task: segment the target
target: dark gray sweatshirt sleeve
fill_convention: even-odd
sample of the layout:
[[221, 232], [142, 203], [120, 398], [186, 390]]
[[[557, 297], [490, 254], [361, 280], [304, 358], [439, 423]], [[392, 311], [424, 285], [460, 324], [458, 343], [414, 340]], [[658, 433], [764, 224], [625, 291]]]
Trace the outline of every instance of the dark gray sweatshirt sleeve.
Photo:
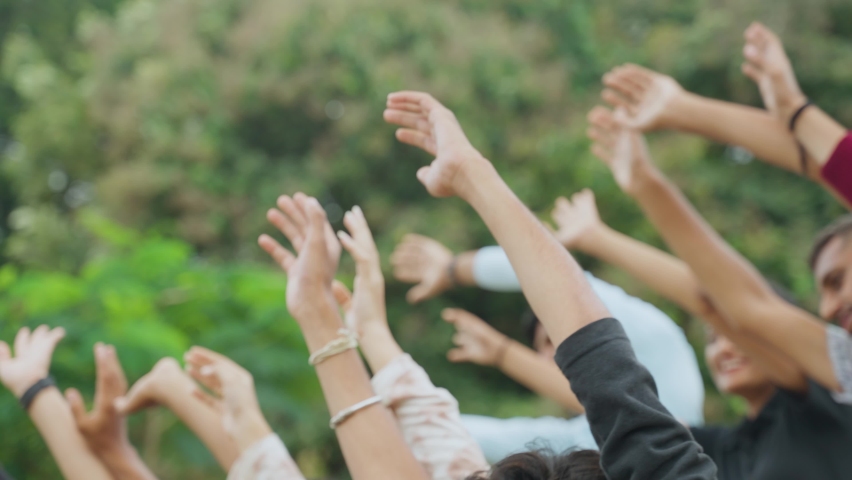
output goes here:
[[653, 379], [645, 367], [638, 362], [621, 325], [616, 319], [607, 318], [586, 326], [567, 339], [558, 347], [555, 360], [571, 383], [574, 392], [585, 409], [592, 432], [601, 451], [601, 463], [606, 476], [612, 480], [716, 480], [716, 466], [693, 439], [687, 428], [674, 419], [659, 401]]

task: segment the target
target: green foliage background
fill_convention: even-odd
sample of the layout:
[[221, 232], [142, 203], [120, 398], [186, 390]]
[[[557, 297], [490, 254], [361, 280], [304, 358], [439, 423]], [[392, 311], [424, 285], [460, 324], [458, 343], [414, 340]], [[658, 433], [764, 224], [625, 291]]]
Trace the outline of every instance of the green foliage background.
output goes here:
[[[310, 477], [346, 477], [314, 374], [306, 365], [303, 341], [284, 304], [284, 281], [254, 244], [257, 234], [270, 231], [263, 215], [279, 194], [302, 190], [319, 197], [339, 229], [342, 211], [358, 204], [365, 210], [385, 259], [402, 235], [414, 231], [438, 238], [458, 251], [494, 242], [474, 213], [457, 200], [431, 200], [413, 174], [429, 158], [394, 141], [391, 129], [380, 120], [386, 94], [399, 88], [428, 90], [454, 109], [473, 140], [525, 202], [546, 219], [554, 198], [588, 187], [595, 190], [603, 218], [615, 228], [657, 246], [661, 242], [633, 204], [621, 195], [605, 168], [591, 157], [585, 137], [585, 114], [598, 100], [600, 77], [611, 67], [630, 60], [675, 76], [689, 91], [759, 106], [757, 90], [740, 72], [742, 32], [751, 20], [762, 20], [783, 34], [805, 92], [848, 126], [852, 123], [852, 4], [847, 0], [590, 0], [529, 2], [521, 0], [239, 0], [0, 0], [0, 263], [0, 338], [10, 340], [20, 325], [64, 325], [70, 332], [55, 356], [54, 371], [61, 384], [92, 392], [92, 344], [99, 339], [116, 344], [131, 381], [142, 375], [163, 355], [179, 356], [191, 344], [203, 344], [232, 356], [255, 374], [264, 411]], [[653, 154], [718, 230], [771, 278], [789, 287], [806, 306], [814, 306], [813, 286], [804, 259], [813, 233], [844, 210], [819, 188], [791, 174], [767, 167], [737, 149], [684, 135], [665, 133], [651, 136]], [[460, 304], [518, 337], [517, 319], [525, 307], [522, 297], [463, 290], [413, 308], [403, 301], [406, 286], [388, 281], [389, 314], [398, 339], [440, 384], [457, 394], [463, 411], [503, 416], [554, 413], [556, 407], [535, 398], [494, 371], [450, 364], [443, 358], [452, 332], [438, 320], [441, 307]], [[224, 477], [200, 444], [168, 414], [154, 410], [133, 419], [133, 440], [163, 479]], [[55, 478], [59, 475], [31, 424], [7, 394], [0, 396], [0, 460], [18, 478]], [[701, 353], [700, 328], [684, 314], [619, 273], [582, 257], [585, 267], [662, 307], [685, 327]], [[708, 421], [731, 421], [742, 411], [737, 403], [717, 396], [708, 382]], [[352, 274], [352, 264], [344, 262], [344, 276]]]

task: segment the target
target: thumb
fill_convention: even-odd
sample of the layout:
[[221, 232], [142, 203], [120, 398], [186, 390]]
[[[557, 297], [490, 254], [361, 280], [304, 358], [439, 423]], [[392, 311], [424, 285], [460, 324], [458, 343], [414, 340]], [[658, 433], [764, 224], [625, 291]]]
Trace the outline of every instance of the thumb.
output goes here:
[[124, 396], [116, 398], [113, 403], [116, 410], [123, 415], [128, 415], [148, 407], [156, 403], [147, 395], [146, 391], [149, 381], [149, 377], [145, 376], [138, 380]]
[[429, 166], [425, 166], [418, 169], [418, 170], [416, 174], [417, 179], [423, 184], [426, 185], [428, 180], [427, 180], [430, 172], [430, 168]]
[[406, 296], [407, 301], [411, 304], [416, 304], [418, 303], [431, 297], [431, 288], [424, 283], [420, 283], [414, 287], [409, 290]]
[[332, 291], [336, 301], [341, 309], [347, 314], [351, 307], [352, 294], [346, 286], [341, 282], [335, 279], [332, 285]]
[[84, 423], [87, 418], [87, 414], [81, 394], [77, 389], [70, 388], [65, 391], [65, 397], [69, 405], [76, 423], [78, 427]]
[[447, 352], [447, 358], [450, 362], [455, 363], [462, 363], [468, 361], [468, 357], [462, 348], [453, 348]]

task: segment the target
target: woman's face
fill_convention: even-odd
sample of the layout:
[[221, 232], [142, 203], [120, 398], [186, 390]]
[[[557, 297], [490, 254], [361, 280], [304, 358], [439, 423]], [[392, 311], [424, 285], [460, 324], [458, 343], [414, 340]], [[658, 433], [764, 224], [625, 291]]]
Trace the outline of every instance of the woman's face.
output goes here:
[[742, 396], [747, 398], [754, 393], [763, 392], [772, 385], [767, 374], [752, 362], [750, 358], [735, 345], [724, 336], [711, 332], [708, 336], [708, 341], [705, 351], [706, 360], [716, 385], [724, 393]]

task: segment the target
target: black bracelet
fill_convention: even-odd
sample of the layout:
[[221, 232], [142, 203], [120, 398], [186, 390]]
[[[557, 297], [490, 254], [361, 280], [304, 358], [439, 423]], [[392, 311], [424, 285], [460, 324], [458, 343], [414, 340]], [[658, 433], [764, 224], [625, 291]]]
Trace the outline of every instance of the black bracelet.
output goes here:
[[48, 375], [48, 376], [40, 380], [30, 387], [21, 397], [19, 401], [24, 410], [28, 411], [35, 398], [45, 389], [56, 386], [54, 378]]
[[[789, 124], [789, 131], [795, 135], [795, 128], [798, 121], [801, 116], [807, 108], [813, 105], [812, 101], [808, 100], [792, 115]], [[807, 176], [808, 172], [807, 153], [803, 145], [796, 140], [799, 151], [800, 159], [800, 168], [803, 175]]]
[[451, 286], [455, 286], [459, 285], [456, 269], [458, 260], [458, 256], [454, 256], [451, 261], [447, 268], [447, 274], [451, 284]]

